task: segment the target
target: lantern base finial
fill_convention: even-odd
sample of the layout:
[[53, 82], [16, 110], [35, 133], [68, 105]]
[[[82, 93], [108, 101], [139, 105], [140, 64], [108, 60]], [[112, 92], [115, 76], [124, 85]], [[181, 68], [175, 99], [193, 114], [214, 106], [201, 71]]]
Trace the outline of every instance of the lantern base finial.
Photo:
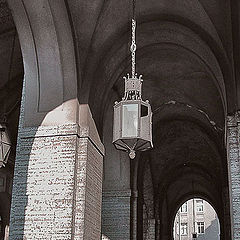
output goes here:
[[135, 151], [132, 149], [130, 149], [129, 154], [130, 159], [134, 159], [136, 155]]

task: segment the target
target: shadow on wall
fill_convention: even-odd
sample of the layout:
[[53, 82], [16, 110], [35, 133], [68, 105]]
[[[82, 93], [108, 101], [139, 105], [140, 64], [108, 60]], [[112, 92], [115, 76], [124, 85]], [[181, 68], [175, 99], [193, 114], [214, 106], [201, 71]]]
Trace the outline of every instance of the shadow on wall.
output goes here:
[[220, 240], [219, 231], [219, 224], [217, 219], [213, 219], [215, 220], [211, 221], [211, 225], [206, 229], [205, 230], [205, 234], [201, 235], [200, 234], [197, 238], [197, 240]]
[[[23, 139], [22, 135], [23, 125], [24, 110], [25, 94], [24, 90], [25, 86], [23, 86], [22, 98], [22, 102], [20, 111], [19, 122], [18, 135], [16, 151], [16, 155], [14, 173], [12, 195], [12, 200], [10, 218], [10, 227], [10, 231], [9, 239], [14, 238], [17, 236], [19, 240], [24, 239], [25, 216], [25, 212], [28, 204], [27, 183], [28, 179], [28, 174], [29, 162], [30, 154], [34, 140], [32, 137]], [[32, 134], [35, 135], [36, 131], [32, 130]], [[31, 222], [28, 226], [30, 227]], [[25, 85], [25, 83], [22, 84]]]

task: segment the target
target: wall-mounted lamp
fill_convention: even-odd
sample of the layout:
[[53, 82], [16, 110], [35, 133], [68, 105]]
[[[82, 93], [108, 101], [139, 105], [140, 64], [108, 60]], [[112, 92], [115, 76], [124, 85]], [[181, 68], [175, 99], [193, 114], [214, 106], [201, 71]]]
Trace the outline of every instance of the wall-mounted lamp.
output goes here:
[[5, 124], [4, 123], [0, 123], [0, 168], [3, 167], [5, 167], [6, 164], [10, 153], [11, 148], [11, 144], [7, 129]]

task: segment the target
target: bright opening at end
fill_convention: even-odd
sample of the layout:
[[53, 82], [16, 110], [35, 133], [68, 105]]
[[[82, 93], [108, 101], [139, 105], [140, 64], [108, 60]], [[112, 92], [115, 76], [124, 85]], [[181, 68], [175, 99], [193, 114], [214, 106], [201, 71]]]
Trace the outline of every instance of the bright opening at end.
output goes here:
[[220, 240], [220, 226], [218, 217], [213, 207], [206, 201], [202, 199], [198, 198], [194, 198], [189, 200], [182, 204], [182, 205], [178, 210], [176, 214], [174, 222], [173, 231], [174, 240]]

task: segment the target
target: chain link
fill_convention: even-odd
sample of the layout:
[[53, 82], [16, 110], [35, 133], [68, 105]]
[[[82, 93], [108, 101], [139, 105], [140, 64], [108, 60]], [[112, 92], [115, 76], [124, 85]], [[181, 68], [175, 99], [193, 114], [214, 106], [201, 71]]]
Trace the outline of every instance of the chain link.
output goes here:
[[132, 78], [136, 77], [135, 76], [136, 67], [135, 69], [136, 62], [136, 47], [137, 49], [136, 42], [136, 28], [135, 11], [135, 7], [136, 3], [135, 1], [137, 0], [132, 0], [132, 42], [130, 48], [131, 53], [132, 67]]
[[132, 41], [130, 49], [132, 57], [132, 78], [136, 77], [135, 76], [135, 70], [136, 58], [136, 54], [135, 54], [137, 46], [136, 45], [136, 36], [135, 38], [136, 32], [136, 22], [133, 18], [132, 20]]

